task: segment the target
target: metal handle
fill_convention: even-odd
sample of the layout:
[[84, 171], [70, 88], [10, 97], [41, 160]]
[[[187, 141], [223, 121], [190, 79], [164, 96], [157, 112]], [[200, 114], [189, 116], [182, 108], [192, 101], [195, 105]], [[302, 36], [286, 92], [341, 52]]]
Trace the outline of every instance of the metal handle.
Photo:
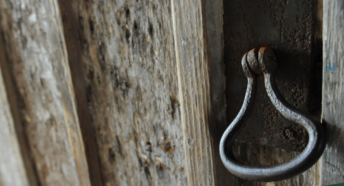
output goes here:
[[[277, 66], [276, 63], [276, 57], [270, 48], [263, 47], [259, 49], [253, 49], [244, 55], [241, 62], [242, 64], [243, 70], [248, 81], [245, 98], [241, 109], [236, 117], [225, 131], [220, 142], [220, 157], [226, 168], [233, 174], [244, 179], [255, 181], [277, 181], [289, 178], [297, 175], [305, 171], [318, 161], [324, 150], [326, 144], [325, 127], [321, 123], [311, 116], [289, 107], [287, 103], [282, 100], [276, 88], [273, 73]], [[251, 166], [240, 163], [234, 156], [232, 149], [234, 141], [236, 135], [242, 127], [253, 106], [256, 92], [256, 76], [263, 73], [265, 82], [265, 87], [268, 95], [275, 108], [286, 118], [294, 122], [303, 126], [307, 131], [309, 136], [309, 140], [307, 145], [303, 152], [298, 156], [290, 161], [275, 165], [263, 166]]]

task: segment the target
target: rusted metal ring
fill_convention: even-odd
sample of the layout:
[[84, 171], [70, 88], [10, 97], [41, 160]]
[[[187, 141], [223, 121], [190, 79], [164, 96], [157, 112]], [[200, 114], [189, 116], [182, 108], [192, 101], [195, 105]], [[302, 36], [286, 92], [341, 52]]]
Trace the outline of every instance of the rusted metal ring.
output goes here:
[[[277, 181], [289, 178], [297, 175], [305, 171], [315, 164], [322, 154], [326, 145], [326, 137], [325, 126], [313, 117], [305, 113], [303, 113], [289, 106], [280, 95], [275, 85], [274, 75], [273, 73], [277, 66], [276, 63], [276, 58], [271, 49], [264, 47], [259, 49], [258, 55], [252, 50], [243, 56], [241, 63], [246, 77], [248, 81], [245, 98], [241, 109], [236, 117], [228, 127], [221, 138], [220, 145], [220, 156], [223, 163], [228, 170], [233, 174], [244, 179], [255, 181]], [[287, 119], [303, 126], [308, 133], [309, 139], [306, 147], [301, 154], [290, 161], [279, 164], [266, 166], [253, 166], [240, 163], [235, 157], [232, 150], [233, 144], [236, 136], [244, 124], [253, 107], [256, 91], [256, 76], [255, 71], [259, 76], [260, 71], [263, 73], [265, 82], [265, 88], [271, 101], [277, 110]]]

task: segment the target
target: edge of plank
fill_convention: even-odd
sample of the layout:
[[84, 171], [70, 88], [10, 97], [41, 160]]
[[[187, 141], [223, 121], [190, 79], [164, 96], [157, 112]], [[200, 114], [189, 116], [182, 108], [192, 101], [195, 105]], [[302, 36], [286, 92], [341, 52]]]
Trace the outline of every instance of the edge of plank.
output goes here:
[[172, 0], [171, 3], [175, 49], [177, 65], [180, 101], [181, 105], [182, 120], [187, 168], [188, 182], [189, 185], [216, 185], [214, 158], [213, 141], [209, 129], [209, 121], [210, 105], [208, 64], [205, 35], [204, 30], [203, 3], [201, 0], [187, 1], [178, 1]]

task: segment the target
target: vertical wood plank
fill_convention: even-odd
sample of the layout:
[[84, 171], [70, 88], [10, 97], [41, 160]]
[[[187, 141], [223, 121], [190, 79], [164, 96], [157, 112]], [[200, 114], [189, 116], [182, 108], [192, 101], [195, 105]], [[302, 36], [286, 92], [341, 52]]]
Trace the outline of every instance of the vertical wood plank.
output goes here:
[[[4, 82], [4, 91], [6, 91], [7, 99], [11, 113], [13, 122], [14, 131], [16, 135], [12, 137], [16, 137], [18, 142], [19, 148], [19, 153], [21, 153], [21, 158], [22, 158], [29, 185], [38, 185], [38, 180], [35, 168], [29, 153], [29, 149], [27, 137], [22, 124], [21, 125], [21, 120], [19, 116], [19, 111], [16, 106], [17, 99], [15, 95], [15, 90], [14, 86], [10, 77], [10, 73], [8, 69], [8, 56], [5, 50], [12, 45], [6, 44], [5, 37], [4, 29], [0, 29], [0, 67], [2, 75]], [[4, 28], [12, 22], [11, 16], [9, 15], [10, 11], [5, 3], [1, 2], [1, 10], [3, 14], [0, 13], [0, 22], [1, 26], [0, 28]], [[6, 161], [8, 160], [3, 160]]]
[[210, 97], [209, 102], [210, 106], [209, 117], [208, 121], [209, 125], [210, 134], [213, 139], [214, 160], [215, 174], [217, 185], [222, 185], [231, 186], [234, 179], [230, 172], [224, 167], [219, 155], [219, 145], [221, 137], [228, 125], [226, 119], [226, 103], [225, 92], [224, 49], [223, 17], [224, 10], [223, 8], [223, 0], [204, 0], [203, 11], [204, 38], [206, 41], [206, 46], [208, 64], [209, 78]]
[[[24, 163], [20, 152], [19, 143], [15, 131], [14, 122], [11, 115], [9, 103], [7, 99], [6, 91], [2, 76], [1, 69], [0, 72], [0, 106], [1, 104], [0, 111], [0, 129], [1, 127], [0, 134], [0, 186], [9, 186], [13, 185], [24, 186], [28, 186], [29, 183], [25, 169]], [[4, 57], [0, 52], [0, 59], [2, 61]], [[0, 43], [0, 51], [3, 49], [3, 47]]]
[[[61, 0], [59, 6], [71, 6], [72, 11], [62, 11], [63, 21], [66, 32], [74, 32], [81, 45], [81, 54], [73, 53], [75, 59], [79, 58], [81, 62], [70, 62], [77, 68], [72, 72], [74, 84], [79, 83], [76, 92], [85, 91], [87, 104], [83, 103], [88, 110], [97, 144], [101, 176], [104, 185], [110, 186], [115, 185], [187, 185], [186, 169], [184, 148], [177, 74], [171, 15], [171, 3], [167, 0], [159, 0], [145, 1], [137, 0], [93, 1], [75, 0], [68, 4]], [[72, 28], [74, 23], [70, 19], [76, 20], [77, 29]]]
[[11, 110], [14, 117], [17, 135], [23, 142], [19, 144], [24, 157], [25, 161], [32, 166], [26, 166], [26, 171], [30, 174], [29, 179], [33, 178], [37, 182], [30, 185], [90, 185], [87, 166], [74, 101], [74, 96], [67, 56], [58, 6], [55, 0], [49, 1], [31, 0], [9, 1], [1, 0], [0, 23], [0, 28], [3, 39], [5, 60], [1, 62], [1, 69], [3, 73], [7, 91], [11, 106]]
[[344, 1], [340, 0], [324, 0], [323, 3], [323, 87], [322, 120], [326, 123], [328, 132], [328, 142], [323, 157], [322, 181], [322, 185], [326, 185], [344, 182], [344, 122], [343, 118], [344, 94], [344, 66], [343, 68], [344, 60]]
[[207, 52], [204, 28], [203, 1], [199, 0], [190, 0], [186, 1], [172, 0], [172, 14], [174, 34], [175, 48], [178, 72], [179, 90], [182, 118], [185, 148], [187, 169], [188, 181], [189, 185], [216, 185], [214, 160], [213, 143], [209, 130], [209, 114], [211, 113], [209, 75]]
[[74, 13], [73, 3], [71, 4], [70, 0], [58, 0], [62, 20], [64, 36], [66, 42], [66, 46], [68, 55], [68, 60], [71, 71], [72, 79], [74, 90], [76, 97], [76, 102], [77, 112], [80, 124], [81, 131], [85, 148], [90, 177], [91, 185], [103, 185], [102, 180], [101, 173], [101, 169], [99, 161], [98, 150], [95, 136], [90, 113], [89, 111], [87, 98], [86, 94], [87, 88], [86, 90], [85, 73], [81, 68], [82, 62], [82, 47], [79, 32], [78, 19]]

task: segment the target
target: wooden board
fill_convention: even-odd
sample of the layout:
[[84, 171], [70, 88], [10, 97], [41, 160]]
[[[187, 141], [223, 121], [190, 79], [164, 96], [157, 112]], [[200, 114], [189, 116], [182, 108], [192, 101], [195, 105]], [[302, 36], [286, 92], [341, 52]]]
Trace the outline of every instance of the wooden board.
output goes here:
[[[219, 0], [208, 14], [209, 29], [205, 31], [203, 1], [135, 1], [131, 0], [103, 1], [88, 1], [76, 0], [71, 4], [63, 0], [59, 2], [69, 54], [69, 59], [76, 93], [79, 117], [83, 117], [82, 134], [96, 139], [97, 147], [85, 141], [88, 161], [94, 169], [90, 169], [92, 183], [116, 185], [215, 185], [215, 175], [212, 139], [209, 130], [209, 122], [213, 123], [213, 134], [219, 142], [218, 125], [225, 122], [224, 91], [222, 65], [222, 13], [217, 11], [223, 7]], [[209, 46], [214, 46], [208, 53], [205, 39], [207, 36], [216, 37]], [[211, 80], [213, 84], [209, 87], [209, 66], [211, 70]], [[214, 62], [208, 65], [207, 53]], [[192, 72], [185, 76], [186, 69]], [[213, 23], [218, 29], [214, 31]], [[84, 111], [88, 107], [89, 111]], [[222, 164], [217, 164], [222, 168]]]
[[[24, 186], [29, 186], [29, 181], [25, 169], [24, 163], [20, 151], [19, 144], [15, 130], [14, 122], [11, 115], [9, 103], [7, 99], [6, 91], [2, 76], [1, 69], [0, 72], [0, 106], [1, 104], [0, 111], [0, 153], [0, 185], [3, 186], [17, 185]], [[4, 56], [0, 54], [0, 60], [3, 61]], [[0, 44], [0, 51], [3, 50], [3, 45]]]
[[58, 0], [62, 20], [64, 37], [65, 39], [68, 56], [68, 60], [71, 72], [74, 91], [76, 98], [76, 102], [77, 112], [80, 124], [81, 131], [83, 138], [87, 160], [87, 162], [90, 172], [89, 174], [90, 176], [91, 185], [103, 185], [102, 181], [100, 164], [98, 156], [98, 147], [97, 147], [95, 135], [89, 110], [86, 92], [86, 83], [84, 79], [85, 74], [81, 67], [82, 63], [82, 48], [79, 35], [78, 28], [78, 19], [72, 15], [74, 15], [74, 10], [69, 0]]
[[[171, 12], [171, 2], [158, 0], [150, 1], [123, 0], [109, 1], [88, 1], [76, 0], [69, 3], [60, 3], [64, 27], [68, 29], [67, 37], [71, 38], [69, 34], [74, 31], [80, 45], [80, 53], [73, 53], [75, 59], [80, 59], [80, 63], [70, 62], [71, 66], [77, 66], [73, 72], [73, 83], [83, 87], [75, 89], [77, 94], [85, 92], [86, 96], [86, 103], [78, 103], [88, 109], [97, 147], [95, 152], [87, 151], [87, 156], [91, 157], [91, 153], [96, 153], [96, 158], [88, 161], [99, 161], [102, 185], [188, 185], [187, 179], [183, 135], [176, 63]], [[65, 12], [68, 8], [64, 6], [71, 6], [71, 11]], [[90, 174], [96, 173], [97, 170], [91, 170]], [[75, 19], [75, 23], [69, 19]], [[77, 28], [73, 28], [73, 23]]]
[[3, 59], [0, 64], [3, 75], [14, 124], [30, 185], [80, 185], [84, 186], [90, 185], [86, 160], [74, 100], [74, 96], [70, 72], [68, 64], [67, 55], [58, 6], [55, 0], [50, 1], [30, 0], [10, 1], [0, 0], [0, 28]]
[[322, 181], [322, 185], [326, 185], [344, 182], [344, 120], [343, 115], [344, 81], [343, 77], [344, 73], [344, 13], [344, 1], [340, 0], [325, 0], [323, 3], [323, 90], [322, 119], [325, 124], [326, 122], [328, 137], [327, 147], [323, 156]]
[[[219, 76], [219, 84], [214, 84], [210, 85], [209, 67], [214, 67], [213, 72], [217, 70], [221, 73], [221, 70], [215, 68], [215, 64], [220, 65], [221, 59], [221, 52], [219, 52], [219, 58], [212, 57], [214, 65], [210, 65], [207, 54], [207, 44], [204, 38], [207, 37], [204, 22], [203, 5], [201, 0], [190, 0], [188, 1], [172, 1], [172, 12], [174, 28], [174, 35], [179, 85], [183, 128], [188, 177], [188, 181], [189, 185], [216, 185], [215, 174], [216, 174], [214, 154], [214, 145], [218, 145], [218, 143], [213, 144], [213, 139], [210, 134], [209, 129], [213, 123], [214, 127], [223, 121], [223, 117], [219, 119], [220, 122], [216, 123], [216, 113], [211, 110], [212, 103], [211, 98], [216, 100], [216, 92], [212, 91], [212, 98], [210, 92], [212, 86], [217, 87], [216, 91], [222, 91], [223, 76]], [[223, 94], [219, 93], [219, 100], [223, 100]], [[216, 32], [212, 32], [215, 36], [219, 36]], [[213, 24], [222, 24], [215, 22]], [[221, 106], [215, 109], [221, 109]], [[216, 40], [213, 42], [221, 42]], [[215, 81], [212, 78], [212, 83]]]
[[[2, 46], [5, 58], [1, 63], [10, 104], [23, 161], [31, 185], [89, 185], [91, 180], [92, 185], [216, 185], [215, 175], [212, 134], [217, 144], [220, 138], [218, 127], [225, 122], [225, 112], [222, 64], [223, 56], [222, 47], [222, 13], [216, 11], [222, 8], [222, 2], [205, 1], [212, 7], [205, 14], [203, 1], [154, 1], [148, 2], [130, 1], [80, 1], [76, 0], [71, 3], [63, 0], [47, 2], [32, 1], [15, 3], [1, 0], [1, 17], [3, 42]], [[209, 41], [211, 49], [207, 51], [206, 37], [217, 37]], [[217, 161], [218, 166], [223, 169], [222, 165]], [[208, 63], [207, 54], [212, 63]], [[84, 154], [86, 149], [87, 163]], [[225, 180], [225, 175], [219, 178]], [[186, 74], [189, 69], [192, 73]]]
[[203, 12], [202, 16], [203, 20], [205, 46], [208, 64], [207, 65], [209, 76], [209, 84], [208, 88], [210, 93], [210, 98], [208, 103], [210, 108], [208, 115], [208, 125], [211, 137], [213, 138], [214, 161], [216, 185], [222, 185], [231, 186], [233, 182], [233, 178], [232, 176], [223, 165], [219, 155], [219, 145], [221, 137], [228, 124], [226, 120], [226, 108], [225, 85], [224, 41], [223, 24], [223, 14], [224, 12], [222, 0], [203, 0]]

